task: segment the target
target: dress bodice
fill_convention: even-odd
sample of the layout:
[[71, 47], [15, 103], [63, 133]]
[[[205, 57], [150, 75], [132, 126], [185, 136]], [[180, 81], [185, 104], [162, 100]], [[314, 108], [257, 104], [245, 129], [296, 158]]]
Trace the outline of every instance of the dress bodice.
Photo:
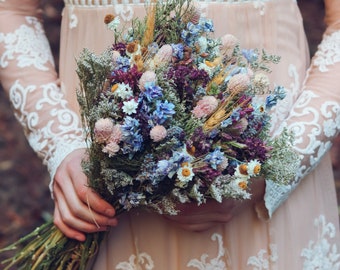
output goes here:
[[[64, 0], [65, 5], [69, 4], [72, 5], [89, 7], [92, 6], [103, 6], [119, 4], [137, 4], [145, 2], [142, 0]], [[271, 1], [273, 0], [198, 0], [196, 1], [203, 2], [215, 2], [236, 3], [240, 3], [251, 2], [258, 3]]]

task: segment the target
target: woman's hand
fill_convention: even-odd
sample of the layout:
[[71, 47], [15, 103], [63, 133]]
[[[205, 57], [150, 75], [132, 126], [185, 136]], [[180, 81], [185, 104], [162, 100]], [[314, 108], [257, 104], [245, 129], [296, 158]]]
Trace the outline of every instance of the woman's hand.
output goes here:
[[254, 204], [261, 200], [264, 196], [265, 182], [262, 178], [257, 178], [252, 181], [250, 188], [252, 195], [251, 200], [243, 200], [225, 199], [220, 203], [212, 199], [199, 206], [195, 203], [180, 204], [177, 208], [180, 212], [176, 215], [172, 216], [165, 216], [166, 219], [174, 223], [178, 226], [186, 230], [199, 232], [202, 231], [207, 230], [221, 223], [227, 223], [240, 213], [247, 207], [254, 207]]
[[81, 149], [75, 151], [68, 155], [58, 168], [54, 180], [53, 190], [55, 202], [54, 219], [54, 223], [67, 237], [75, 239], [79, 241], [84, 241], [86, 237], [84, 233], [89, 233], [108, 230], [109, 226], [117, 226], [117, 220], [114, 216], [115, 212], [114, 208], [108, 203], [96, 194], [91, 188], [87, 187], [87, 178], [83, 172], [81, 167], [81, 163], [85, 156], [85, 149]]

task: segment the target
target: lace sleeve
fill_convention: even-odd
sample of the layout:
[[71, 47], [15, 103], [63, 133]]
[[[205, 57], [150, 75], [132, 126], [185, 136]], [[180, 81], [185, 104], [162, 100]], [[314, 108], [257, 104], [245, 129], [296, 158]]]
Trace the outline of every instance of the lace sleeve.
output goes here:
[[56, 73], [50, 48], [41, 23], [38, 6], [40, 1], [32, 0], [27, 1], [15, 0], [1, 0], [0, 5], [0, 81], [12, 104], [15, 115], [22, 126], [29, 143], [34, 150], [47, 166], [52, 180], [57, 168], [65, 157], [74, 150], [85, 146], [79, 115], [70, 109], [58, 85]]
[[303, 86], [303, 90], [297, 100], [290, 112], [289, 116], [283, 123], [278, 131], [285, 127], [293, 131], [296, 137], [295, 148], [301, 158], [300, 167], [297, 176], [290, 185], [284, 186], [277, 185], [273, 181], [267, 180], [266, 182], [265, 205], [270, 218], [274, 212], [288, 197], [291, 192], [295, 189], [302, 179], [316, 167], [322, 158], [332, 145], [332, 140], [338, 133], [340, 129], [340, 32], [340, 0], [325, 0], [327, 29], [325, 33], [316, 53], [313, 58]]

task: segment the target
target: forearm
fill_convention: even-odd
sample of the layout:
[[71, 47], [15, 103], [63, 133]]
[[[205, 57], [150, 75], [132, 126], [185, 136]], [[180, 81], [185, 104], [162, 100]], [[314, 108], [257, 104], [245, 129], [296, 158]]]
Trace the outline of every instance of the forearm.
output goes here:
[[13, 106], [14, 112], [24, 131], [31, 146], [47, 166], [52, 177], [60, 163], [71, 151], [84, 146], [81, 125], [78, 114], [70, 109], [57, 82], [58, 78], [55, 69], [52, 55], [40, 18], [38, 8], [38, 1], [7, 1], [0, 4], [0, 81]]
[[270, 217], [279, 205], [288, 198], [290, 193], [298, 186], [301, 180], [314, 170], [331, 147], [332, 141], [339, 133], [340, 125], [340, 118], [339, 114], [340, 108], [340, 32], [340, 2], [337, 0], [330, 0], [326, 2], [326, 16], [327, 28], [321, 42], [308, 70], [300, 95], [293, 106], [287, 119], [282, 124], [277, 133], [281, 132], [284, 127], [293, 132], [295, 137], [294, 147], [301, 159], [300, 166], [296, 178], [291, 181], [290, 185], [280, 186], [269, 180], [267, 182], [265, 200]]

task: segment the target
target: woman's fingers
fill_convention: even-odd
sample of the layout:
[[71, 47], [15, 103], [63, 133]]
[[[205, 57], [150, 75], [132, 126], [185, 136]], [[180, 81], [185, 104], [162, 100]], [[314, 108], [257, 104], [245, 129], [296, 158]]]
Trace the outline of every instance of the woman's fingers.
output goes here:
[[117, 220], [114, 216], [115, 212], [113, 207], [94, 192], [87, 185], [87, 178], [83, 173], [80, 165], [84, 155], [84, 151], [75, 151], [66, 158], [58, 169], [55, 177], [54, 186], [55, 207], [54, 220], [55, 225], [67, 236], [81, 241], [85, 238], [85, 233], [89, 233], [107, 230], [109, 227], [117, 225]]

